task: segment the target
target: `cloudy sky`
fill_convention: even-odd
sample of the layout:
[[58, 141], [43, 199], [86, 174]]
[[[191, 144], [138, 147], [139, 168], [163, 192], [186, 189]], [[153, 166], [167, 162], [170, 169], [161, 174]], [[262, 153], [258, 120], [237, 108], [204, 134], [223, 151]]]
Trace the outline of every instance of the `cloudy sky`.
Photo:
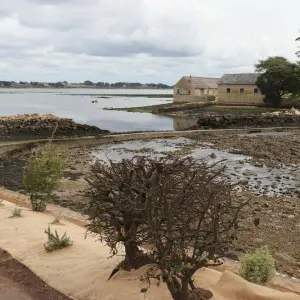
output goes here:
[[282, 55], [294, 60], [297, 46], [294, 40], [299, 34], [300, 25], [299, 20], [300, 0], [138, 0], [0, 0], [0, 80], [24, 80], [81, 82], [85, 80], [114, 82], [119, 81], [160, 82], [174, 84], [181, 75], [192, 75], [217, 77], [226, 72], [251, 72], [255, 63], [260, 59], [273, 55]]

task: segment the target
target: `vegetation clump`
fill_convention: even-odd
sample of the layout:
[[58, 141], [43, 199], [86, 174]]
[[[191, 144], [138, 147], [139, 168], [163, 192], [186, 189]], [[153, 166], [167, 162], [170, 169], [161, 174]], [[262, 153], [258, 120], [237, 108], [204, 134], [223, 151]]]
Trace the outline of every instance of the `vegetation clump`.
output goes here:
[[272, 280], [276, 273], [275, 260], [267, 247], [256, 249], [256, 250], [241, 257], [241, 264], [239, 272], [241, 277], [242, 277], [250, 282], [263, 285], [267, 283]]
[[12, 212], [11, 218], [21, 217], [22, 215], [22, 210], [16, 207], [15, 207]]
[[300, 92], [300, 69], [298, 63], [291, 62], [287, 59], [283, 57], [270, 57], [265, 60], [261, 60], [256, 66], [256, 71], [260, 73], [256, 84], [265, 96], [264, 101], [268, 104], [274, 107], [280, 107], [282, 103], [283, 98], [291, 95], [298, 96]]
[[[136, 157], [130, 160], [123, 160], [117, 163], [113, 162], [106, 163], [98, 162], [93, 166], [91, 175], [88, 179], [89, 185], [88, 189], [90, 223], [89, 229], [111, 248], [112, 255], [116, 255], [118, 251], [118, 245], [123, 244], [126, 253], [124, 261], [113, 271], [112, 276], [121, 268], [134, 269], [146, 264], [152, 265], [140, 279], [148, 286], [144, 291], [148, 289], [153, 281], [165, 282], [174, 300], [209, 299], [213, 296], [211, 292], [196, 286], [192, 278], [196, 271], [200, 268], [222, 264], [221, 258], [225, 255], [231, 244], [235, 240], [238, 227], [238, 215], [248, 201], [242, 201], [234, 196], [234, 186], [227, 184], [222, 178], [223, 168], [208, 165], [202, 160], [197, 160], [190, 157], [166, 157], [160, 158]], [[153, 249], [149, 249], [144, 254], [139, 247], [144, 245], [153, 245]]]
[[45, 146], [39, 148], [36, 154], [33, 154], [28, 160], [23, 173], [23, 183], [26, 190], [29, 194], [32, 207], [33, 211], [39, 211], [41, 212], [45, 210], [47, 204], [51, 199], [55, 190], [56, 190], [59, 185], [59, 181], [63, 176], [65, 168], [64, 160], [61, 153], [59, 149], [55, 147], [50, 143]]
[[44, 231], [47, 234], [48, 240], [44, 245], [44, 247], [47, 252], [51, 252], [57, 250], [72, 246], [74, 244], [73, 243], [69, 237], [68, 237], [66, 232], [64, 233], [62, 237], [60, 237], [56, 229], [54, 233], [50, 231], [52, 230], [50, 228], [49, 226], [48, 229]]

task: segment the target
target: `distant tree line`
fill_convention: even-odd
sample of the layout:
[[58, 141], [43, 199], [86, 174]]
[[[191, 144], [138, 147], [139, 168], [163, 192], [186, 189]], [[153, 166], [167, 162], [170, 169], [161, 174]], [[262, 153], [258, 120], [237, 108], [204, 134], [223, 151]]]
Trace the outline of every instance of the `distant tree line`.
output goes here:
[[94, 86], [98, 88], [134, 88], [149, 88], [166, 89], [174, 87], [173, 86], [165, 85], [167, 84], [157, 83], [159, 84], [151, 83], [144, 84], [137, 82], [114, 82], [116, 83], [100, 82], [94, 83], [90, 81], [85, 81], [84, 83], [85, 85]]
[[0, 81], [0, 86], [3, 87], [10, 87], [15, 84], [17, 84], [13, 81]]
[[[150, 83], [144, 84], [137, 82], [118, 82], [114, 83], [102, 82], [97, 82], [95, 83], [89, 80], [87, 80], [81, 83], [77, 83], [76, 86], [86, 86], [94, 88], [124, 88], [135, 89], [144, 88], [159, 89], [163, 89], [174, 88], [171, 86], [161, 83], [155, 84], [157, 83]], [[26, 87], [45, 88], [50, 87], [57, 88], [76, 87], [66, 81], [45, 83], [33, 81], [29, 82], [23, 81], [18, 82], [12, 81], [0, 81], [0, 87], [4, 87], [8, 88], [11, 87]]]
[[[258, 64], [255, 65], [256, 71], [260, 73], [260, 75], [256, 83], [260, 90], [264, 96], [264, 102], [268, 105], [274, 107], [279, 107], [283, 105], [283, 101], [287, 99], [298, 100], [300, 95], [300, 61], [292, 62], [286, 58], [279, 56], [269, 57], [264, 60], [260, 60]], [[300, 57], [300, 51], [297, 51], [296, 54], [299, 59]], [[300, 38], [297, 38], [296, 41], [299, 42]]]

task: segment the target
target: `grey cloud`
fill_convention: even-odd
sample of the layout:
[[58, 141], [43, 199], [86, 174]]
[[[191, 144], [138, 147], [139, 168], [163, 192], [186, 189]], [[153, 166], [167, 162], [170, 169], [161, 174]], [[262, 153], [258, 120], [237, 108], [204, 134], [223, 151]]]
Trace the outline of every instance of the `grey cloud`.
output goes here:
[[[197, 0], [166, 0], [162, 1], [146, 0], [9, 0], [0, 2], [0, 74], [14, 77], [21, 80], [65, 80], [72, 81], [88, 79], [114, 81], [118, 80], [159, 81], [173, 83], [184, 74], [218, 76], [224, 72], [253, 71], [253, 66], [258, 60], [271, 55], [285, 55], [293, 60], [296, 49], [295, 37], [299, 35], [298, 17], [297, 13], [300, 8], [299, 0], [290, 0], [289, 6], [282, 0], [243, 0], [212, 0], [208, 2]], [[282, 17], [278, 23], [278, 15]]]
[[198, 55], [202, 53], [200, 52], [197, 53], [192, 51], [192, 49], [180, 49], [164, 48], [163, 45], [153, 43], [149, 42], [137, 41], [130, 41], [126, 40], [120, 41], [113, 41], [108, 39], [104, 39], [100, 41], [91, 40], [93, 41], [82, 39], [74, 42], [59, 46], [55, 49], [59, 50], [57, 51], [79, 54], [83, 53], [94, 56], [117, 57], [129, 56], [133, 56], [139, 54], [147, 54], [152, 56], [163, 57], [188, 57]]
[[[33, 3], [37, 5], [56, 5], [73, 4], [82, 4], [83, 2], [82, 0], [24, 0], [29, 3]], [[97, 2], [97, 0], [84, 0], [84, 2], [85, 5], [90, 4], [96, 4]]]

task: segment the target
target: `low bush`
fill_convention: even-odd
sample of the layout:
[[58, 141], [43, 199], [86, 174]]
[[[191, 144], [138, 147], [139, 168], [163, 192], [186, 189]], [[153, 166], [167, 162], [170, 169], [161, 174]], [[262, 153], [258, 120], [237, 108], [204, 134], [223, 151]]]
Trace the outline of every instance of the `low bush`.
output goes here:
[[22, 215], [21, 216], [22, 210], [16, 207], [15, 207], [13, 211], [12, 212], [11, 218], [21, 217]]
[[55, 233], [51, 232], [51, 230], [49, 226], [48, 229], [44, 231], [46, 233], [48, 237], [48, 241], [44, 244], [45, 250], [48, 252], [50, 252], [68, 247], [73, 245], [73, 243], [69, 237], [68, 237], [66, 232], [64, 233], [62, 237], [61, 238], [55, 229]]
[[59, 181], [63, 176], [65, 168], [64, 161], [62, 154], [59, 149], [55, 147], [50, 143], [45, 146], [39, 148], [38, 152], [30, 157], [25, 167], [23, 175], [23, 183], [27, 193], [29, 193], [32, 207], [33, 210], [43, 212], [46, 208], [46, 206], [53, 196], [53, 194], [59, 185]]
[[275, 276], [276, 272], [275, 264], [275, 260], [267, 247], [262, 247], [264, 248], [257, 249], [251, 253], [246, 254], [242, 256], [240, 260], [241, 264], [239, 272], [241, 277], [242, 277], [250, 282], [258, 284], [266, 284]]

